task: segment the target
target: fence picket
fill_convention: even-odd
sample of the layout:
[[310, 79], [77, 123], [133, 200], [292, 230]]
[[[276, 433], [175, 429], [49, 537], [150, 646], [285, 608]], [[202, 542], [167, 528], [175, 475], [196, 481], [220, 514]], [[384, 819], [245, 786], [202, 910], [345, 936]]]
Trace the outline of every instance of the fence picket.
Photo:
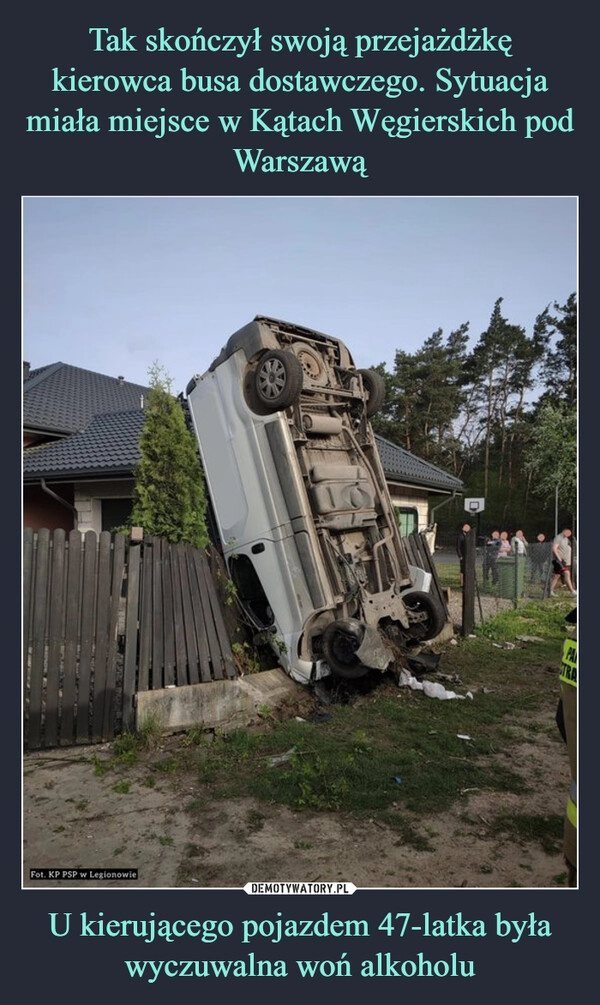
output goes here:
[[137, 689], [141, 691], [150, 690], [150, 667], [152, 655], [152, 632], [147, 630], [142, 631], [141, 626], [150, 626], [152, 622], [152, 564], [150, 560], [148, 551], [149, 541], [144, 541], [141, 545], [142, 572], [141, 577], [141, 599], [139, 617], [139, 661]]
[[29, 693], [30, 672], [29, 657], [30, 649], [31, 629], [32, 588], [34, 573], [34, 565], [33, 561], [34, 549], [34, 534], [32, 529], [26, 527], [23, 537], [23, 611], [22, 615], [23, 645], [23, 705], [26, 710]]
[[164, 618], [162, 585], [163, 561], [162, 557], [163, 543], [161, 538], [153, 537], [150, 541], [151, 546], [152, 586], [152, 621], [151, 625], [152, 645], [152, 689], [157, 689], [164, 686], [163, 670], [164, 662]]
[[78, 646], [81, 606], [81, 563], [82, 547], [81, 534], [74, 530], [69, 533], [68, 542], [67, 592], [68, 600], [66, 611], [63, 675], [63, 688], [60, 733], [61, 744], [73, 744], [74, 710], [76, 695]]
[[190, 580], [190, 568], [188, 562], [188, 545], [180, 545], [179, 556], [183, 618], [184, 640], [186, 649], [189, 684], [199, 683], [200, 679], [199, 669], [200, 665], [200, 660], [192, 594], [192, 586]]
[[76, 732], [76, 742], [81, 743], [88, 743], [91, 735], [91, 726], [90, 719], [92, 704], [92, 672], [93, 668], [95, 635], [94, 631], [97, 582], [97, 570], [98, 548], [95, 534], [87, 533], [83, 542], [82, 568], [81, 619], [77, 697]]
[[138, 636], [140, 593], [140, 572], [141, 546], [137, 544], [129, 546], [128, 555], [125, 635], [125, 644], [123, 678], [123, 700], [122, 709], [123, 729], [128, 730], [132, 729], [134, 718], [134, 699], [136, 680], [136, 673], [138, 646]]
[[172, 545], [165, 541], [163, 545], [162, 578], [162, 614], [163, 622], [164, 662], [163, 687], [175, 685], [175, 671], [174, 610], [173, 606], [174, 590], [172, 562]]
[[173, 598], [174, 640], [177, 684], [181, 686], [190, 683], [190, 676], [188, 666], [188, 659], [185, 644], [185, 638], [183, 604], [183, 586], [181, 578], [182, 544], [178, 543], [171, 546], [171, 563]]
[[29, 734], [35, 744], [40, 745], [42, 733], [44, 674], [46, 635], [46, 613], [48, 594], [49, 552], [49, 531], [44, 529], [38, 532], [35, 577], [33, 592], [32, 635], [32, 645], [30, 679]]
[[64, 530], [56, 529], [51, 537], [50, 557], [49, 610], [48, 646], [46, 681], [44, 737], [46, 746], [56, 746], [58, 741], [59, 700], [61, 676], [63, 627], [65, 596], [64, 586], [66, 535]]
[[105, 682], [105, 696], [102, 734], [105, 740], [113, 735], [115, 717], [117, 638], [119, 623], [119, 612], [125, 562], [125, 537], [121, 534], [116, 534], [113, 539], [112, 548], [112, 562], [111, 591], [108, 612], [106, 673]]
[[96, 609], [96, 642], [94, 664], [93, 708], [92, 713], [92, 741], [97, 742], [103, 739], [103, 729], [105, 702], [111, 699], [107, 692], [107, 665], [111, 572], [110, 568], [111, 550], [111, 535], [107, 532], [101, 532], [99, 541], [98, 562], [98, 595]]

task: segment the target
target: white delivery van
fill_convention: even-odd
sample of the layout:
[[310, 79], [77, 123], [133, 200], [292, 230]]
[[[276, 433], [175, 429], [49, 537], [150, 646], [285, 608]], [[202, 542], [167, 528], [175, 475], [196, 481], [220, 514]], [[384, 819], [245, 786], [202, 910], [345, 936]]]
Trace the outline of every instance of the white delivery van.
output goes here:
[[371, 668], [385, 669], [394, 659], [394, 650], [437, 636], [444, 625], [445, 613], [432, 594], [426, 592], [426, 575], [408, 566], [369, 418], [383, 403], [385, 391], [382, 377], [375, 371], [357, 369], [346, 346], [338, 338], [269, 317], [259, 316], [232, 336], [206, 372], [190, 380], [186, 394], [225, 559], [239, 599], [256, 630], [267, 635], [282, 667], [297, 681], [308, 683], [331, 673], [343, 678], [359, 678]]

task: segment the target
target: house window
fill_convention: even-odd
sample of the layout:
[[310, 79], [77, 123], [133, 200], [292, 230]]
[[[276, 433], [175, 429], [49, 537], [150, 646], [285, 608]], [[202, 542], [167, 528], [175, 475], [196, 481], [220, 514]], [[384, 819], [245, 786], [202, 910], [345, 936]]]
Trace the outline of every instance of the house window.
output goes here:
[[397, 521], [402, 538], [418, 530], [418, 512], [416, 508], [410, 507], [395, 507]]
[[102, 531], [111, 531], [117, 527], [121, 527], [128, 521], [132, 508], [132, 498], [101, 499], [101, 527]]

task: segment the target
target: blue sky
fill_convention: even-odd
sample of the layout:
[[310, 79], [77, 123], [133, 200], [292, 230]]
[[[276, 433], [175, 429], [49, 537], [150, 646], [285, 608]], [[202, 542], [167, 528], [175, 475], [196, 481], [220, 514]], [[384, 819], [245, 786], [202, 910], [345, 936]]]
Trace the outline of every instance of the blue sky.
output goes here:
[[156, 360], [171, 377], [174, 392], [183, 391], [190, 377], [205, 370], [231, 334], [260, 313], [311, 327], [344, 340], [360, 367], [386, 363], [391, 370], [396, 349], [415, 352], [438, 327], [446, 334], [468, 321], [472, 344], [487, 326], [495, 300], [502, 296], [504, 317], [531, 332], [536, 315], [555, 300], [562, 304], [577, 287], [577, 201], [576, 197], [26, 197], [23, 201], [23, 357], [33, 368], [59, 361], [146, 384], [149, 368]]

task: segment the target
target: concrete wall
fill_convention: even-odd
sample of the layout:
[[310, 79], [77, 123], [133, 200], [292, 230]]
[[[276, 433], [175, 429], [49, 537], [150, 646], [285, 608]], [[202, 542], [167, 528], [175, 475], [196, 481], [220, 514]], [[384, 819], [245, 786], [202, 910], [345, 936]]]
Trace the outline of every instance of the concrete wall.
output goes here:
[[164, 733], [200, 727], [205, 729], [216, 728], [226, 731], [247, 726], [256, 721], [258, 712], [263, 707], [268, 707], [272, 710], [293, 704], [298, 701], [306, 698], [306, 688], [290, 679], [282, 669], [278, 668], [228, 681], [215, 681], [136, 693], [136, 730], [140, 730], [148, 720], [156, 723]]

